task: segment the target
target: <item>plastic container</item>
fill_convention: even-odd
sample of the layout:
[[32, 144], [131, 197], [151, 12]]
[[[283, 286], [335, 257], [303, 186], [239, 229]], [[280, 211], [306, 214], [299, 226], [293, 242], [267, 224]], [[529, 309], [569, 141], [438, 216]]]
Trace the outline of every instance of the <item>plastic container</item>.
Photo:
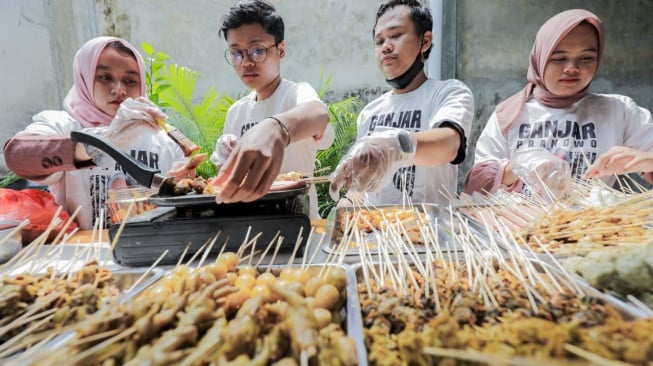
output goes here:
[[129, 188], [111, 189], [108, 193], [108, 198], [106, 202], [106, 206], [110, 217], [111, 224], [116, 224], [125, 220], [130, 205], [135, 204], [130, 216], [136, 216], [158, 207], [150, 201], [150, 196], [158, 191], [144, 187], [131, 187]]

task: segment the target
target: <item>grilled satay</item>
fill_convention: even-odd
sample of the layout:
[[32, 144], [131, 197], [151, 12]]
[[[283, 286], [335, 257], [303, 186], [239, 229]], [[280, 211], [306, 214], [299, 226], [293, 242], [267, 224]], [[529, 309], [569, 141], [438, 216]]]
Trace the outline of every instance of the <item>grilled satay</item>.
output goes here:
[[303, 297], [296, 293], [281, 287], [276, 284], [270, 284], [270, 290], [289, 304], [288, 312], [284, 324], [291, 339], [291, 344], [294, 356], [299, 360], [303, 352], [309, 359], [317, 354], [318, 336], [317, 328], [319, 330], [313, 311], [309, 309]]
[[239, 355], [245, 354], [250, 355], [254, 353], [256, 345], [256, 341], [259, 335], [260, 328], [257, 319], [257, 314], [261, 308], [261, 299], [258, 297], [248, 299], [239, 310], [234, 319], [230, 321], [223, 331], [221, 338], [225, 340], [224, 344], [220, 349], [218, 353], [219, 357], [223, 357], [227, 360], [233, 360]]

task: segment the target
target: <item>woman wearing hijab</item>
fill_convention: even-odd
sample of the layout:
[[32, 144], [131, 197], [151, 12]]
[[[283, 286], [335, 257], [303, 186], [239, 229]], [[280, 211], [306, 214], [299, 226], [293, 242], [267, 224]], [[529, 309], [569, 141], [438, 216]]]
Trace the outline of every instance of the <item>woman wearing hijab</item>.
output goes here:
[[[35, 115], [31, 124], [7, 141], [4, 147], [4, 153], [7, 166], [19, 176], [48, 186], [57, 203], [70, 213], [81, 207], [77, 219], [80, 229], [91, 229], [104, 207], [108, 189], [116, 186], [116, 182], [124, 182], [130, 179], [112, 159], [94, 159], [88, 154], [84, 145], [73, 142], [70, 137], [70, 131], [86, 130], [106, 136], [117, 145], [145, 164], [165, 172], [171, 169], [175, 162], [184, 160], [184, 153], [157, 124], [155, 120], [167, 117], [157, 107], [146, 99], [145, 69], [143, 61], [137, 50], [125, 40], [112, 37], [99, 37], [90, 40], [79, 49], [73, 61], [74, 84], [65, 98], [63, 103], [65, 111], [46, 110]], [[130, 102], [130, 110], [125, 110], [123, 104], [126, 100]], [[134, 113], [139, 117], [135, 119], [123, 117]]]
[[[562, 12], [549, 19], [538, 31], [530, 56], [530, 63], [527, 76], [528, 84], [521, 91], [499, 104], [489, 120], [477, 142], [475, 163], [465, 179], [465, 192], [493, 193], [500, 189], [512, 192], [528, 191], [526, 183], [532, 185], [539, 182], [561, 193], [570, 182], [572, 177], [583, 178], [599, 177], [611, 186], [617, 178], [614, 173], [653, 172], [653, 125], [650, 111], [638, 106], [630, 97], [612, 94], [593, 94], [587, 90], [598, 69], [604, 48], [604, 31], [598, 16], [586, 10], [576, 9]], [[652, 182], [651, 175], [646, 173], [643, 178]]]

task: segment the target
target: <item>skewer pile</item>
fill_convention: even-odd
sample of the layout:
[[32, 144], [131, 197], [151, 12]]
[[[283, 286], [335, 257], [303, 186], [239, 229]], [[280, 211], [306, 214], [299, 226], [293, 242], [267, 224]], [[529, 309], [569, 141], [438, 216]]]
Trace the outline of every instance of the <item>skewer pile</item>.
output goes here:
[[[466, 226], [463, 217], [449, 220], [452, 241], [458, 241], [463, 252], [442, 252], [433, 227], [424, 226], [426, 261], [410, 261], [416, 254], [392, 258], [382, 253], [377, 253], [381, 261], [373, 264], [365, 248], [361, 249], [361, 268], [357, 271], [368, 359], [372, 365], [391, 365], [402, 364], [431, 365], [451, 358], [480, 363], [516, 364], [550, 362], [579, 357], [607, 364], [617, 359], [645, 366], [651, 359], [653, 319], [628, 320], [609, 304], [586, 295], [583, 289], [559, 268], [540, 265], [527, 259], [525, 251], [510, 247], [505, 254], [497, 244], [496, 235], [480, 238]], [[403, 244], [387, 242], [377, 248], [390, 248]], [[501, 235], [511, 235], [504, 225]]]
[[99, 309], [113, 305], [121, 292], [116, 285], [116, 279], [111, 272], [101, 267], [95, 262], [89, 262], [78, 272], [58, 273], [51, 270], [41, 275], [26, 275], [6, 276], [0, 282], [0, 343], [0, 359], [10, 356], [15, 353], [26, 349], [44, 340], [48, 340], [59, 334], [76, 322], [81, 321]]
[[[136, 297], [115, 307], [106, 308], [76, 325], [76, 337], [57, 351], [18, 361], [32, 365], [84, 365], [89, 364], [112, 365], [164, 364], [195, 365], [221, 364], [246, 365], [290, 364], [353, 365], [358, 363], [355, 344], [341, 328], [345, 299], [346, 276], [342, 268], [330, 266], [314, 266], [304, 263], [299, 267], [259, 270], [251, 263], [255, 253], [256, 237], [243, 245], [239, 253], [221, 253], [213, 263], [203, 264], [216, 238], [208, 245], [196, 267], [190, 265], [201, 253], [196, 253], [186, 265], [178, 264], [168, 275]], [[265, 251], [275, 247], [275, 257], [280, 241], [272, 241]]]
[[653, 241], [653, 232], [649, 227], [653, 212], [653, 192], [649, 191], [642, 193], [622, 193], [607, 187], [599, 181], [587, 182], [576, 180], [569, 191], [565, 200], [548, 203], [533, 197], [526, 197], [520, 194], [500, 192], [495, 195], [484, 196], [478, 195], [463, 195], [456, 201], [460, 211], [497, 231], [507, 228], [517, 236], [524, 237], [527, 244], [537, 253], [544, 253], [544, 249], [556, 254], [584, 254], [593, 250], [600, 250], [607, 247], [639, 245]]

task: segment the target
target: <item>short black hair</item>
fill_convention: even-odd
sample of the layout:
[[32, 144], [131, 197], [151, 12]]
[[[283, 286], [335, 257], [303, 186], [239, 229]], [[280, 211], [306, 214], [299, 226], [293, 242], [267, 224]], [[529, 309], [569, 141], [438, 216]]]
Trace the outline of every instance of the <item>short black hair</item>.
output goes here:
[[284, 23], [282, 17], [276, 10], [272, 4], [264, 0], [240, 0], [230, 8], [224, 16], [222, 24], [218, 33], [223, 35], [225, 40], [227, 40], [227, 34], [230, 29], [234, 29], [246, 24], [260, 24], [264, 30], [275, 38], [275, 45], [284, 40]]
[[[407, 6], [410, 10], [409, 16], [414, 24], [419, 37], [423, 36], [425, 32], [432, 31], [433, 25], [432, 16], [429, 9], [421, 4], [421, 2], [417, 0], [389, 0], [380, 6], [377, 11], [375, 22], [372, 32], [373, 38], [375, 37], [375, 30], [379, 18], [389, 10], [397, 6]], [[428, 59], [431, 50], [430, 46], [429, 49], [424, 52], [424, 59]]]

